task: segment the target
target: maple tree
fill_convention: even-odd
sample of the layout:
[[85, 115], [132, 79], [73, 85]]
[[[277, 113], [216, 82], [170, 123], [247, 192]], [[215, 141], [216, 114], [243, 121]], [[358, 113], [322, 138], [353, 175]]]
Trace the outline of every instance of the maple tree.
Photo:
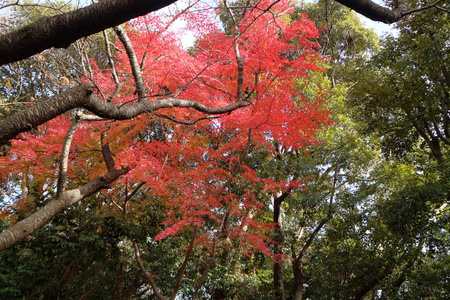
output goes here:
[[[60, 115], [72, 98], [61, 94], [59, 104], [49, 103], [48, 112], [53, 116], [33, 133], [24, 133], [14, 140], [9, 155], [0, 158], [3, 181], [16, 180], [21, 183], [23, 198], [1, 212], [3, 221], [13, 225], [0, 234], [1, 248], [5, 248], [19, 241], [49, 221], [56, 213], [103, 189], [101, 213], [137, 217], [142, 209], [155, 202], [163, 204], [166, 217], [161, 227], [161, 232], [151, 238], [156, 241], [179, 234], [188, 228], [195, 231], [190, 248], [201, 245], [210, 252], [212, 262], [218, 248], [232, 247], [245, 254], [259, 252], [279, 260], [270, 249], [267, 234], [273, 229], [273, 224], [258, 220], [258, 213], [263, 205], [258, 194], [292, 190], [301, 186], [302, 180], [275, 181], [270, 178], [260, 178], [245, 162], [254, 151], [273, 147], [274, 142], [293, 149], [301, 148], [315, 142], [315, 133], [328, 122], [328, 112], [322, 109], [322, 94], [307, 99], [301, 89], [305, 82], [297, 79], [321, 70], [322, 57], [317, 53], [317, 44], [310, 40], [318, 36], [318, 31], [305, 14], [296, 21], [289, 20], [293, 9], [288, 1], [272, 2], [264, 1], [237, 9], [224, 2], [218, 11], [194, 5], [170, 18], [163, 15], [150, 15], [136, 20], [124, 27], [116, 27], [116, 54], [104, 68], [92, 60], [90, 70], [83, 74], [84, 81], [95, 83], [96, 89], [86, 84], [71, 89], [70, 95], [79, 97], [84, 106], [98, 115], [92, 115], [83, 110]], [[170, 30], [170, 25], [178, 18], [183, 19], [198, 40], [189, 52], [183, 48], [175, 30]], [[231, 31], [225, 34], [217, 21], [217, 14], [226, 12]], [[133, 242], [139, 265], [157, 295], [159, 291], [139, 259], [139, 244]], [[147, 195], [139, 201], [133, 201], [133, 196], [141, 188]], [[12, 193], [17, 186], [3, 186], [3, 193]], [[110, 109], [112, 115], [99, 113], [98, 107]], [[133, 189], [123, 197], [119, 191]], [[33, 114], [33, 106], [23, 113]], [[205, 280], [204, 276], [199, 279], [199, 286]], [[177, 294], [178, 282], [172, 297]], [[206, 275], [210, 265], [204, 269]], [[180, 280], [184, 272], [180, 269]]]

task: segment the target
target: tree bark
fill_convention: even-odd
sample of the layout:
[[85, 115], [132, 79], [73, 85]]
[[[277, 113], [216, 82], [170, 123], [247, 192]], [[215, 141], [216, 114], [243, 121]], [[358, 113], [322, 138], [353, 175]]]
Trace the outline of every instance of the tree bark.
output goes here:
[[374, 21], [377, 21], [389, 24], [395, 23], [403, 17], [407, 11], [406, 6], [404, 0], [396, 0], [397, 4], [395, 8], [392, 9], [381, 6], [370, 0], [335, 0], [338, 2], [350, 8], [364, 16]]
[[72, 88], [55, 97], [52, 101], [41, 102], [30, 108], [22, 110], [12, 115], [0, 120], [0, 145], [7, 143], [18, 134], [40, 125], [73, 108], [85, 108], [100, 117], [109, 119], [122, 120], [130, 119], [140, 114], [155, 111], [162, 108], [183, 107], [188, 107], [207, 114], [221, 114], [230, 112], [241, 107], [248, 106], [250, 103], [242, 101], [223, 107], [208, 107], [196, 101], [171, 98], [166, 98], [153, 101], [144, 100], [130, 105], [119, 106], [109, 102], [104, 101], [94, 94], [94, 88], [86, 83], [82, 85]]
[[[274, 254], [281, 254], [283, 253], [282, 249], [284, 240], [282, 229], [282, 214], [281, 205], [283, 201], [290, 193], [280, 193], [274, 200], [274, 204], [273, 221], [275, 224], [276, 235], [275, 240], [278, 244], [275, 244]], [[279, 300], [285, 300], [284, 284], [283, 279], [283, 263], [280, 261], [275, 261], [273, 268], [273, 281], [275, 293], [275, 298]]]
[[58, 213], [64, 209], [81, 200], [104, 188], [108, 188], [110, 184], [122, 175], [128, 172], [127, 168], [122, 169], [115, 169], [110, 171], [106, 174], [98, 177], [92, 181], [76, 189], [73, 189], [62, 193], [60, 197], [52, 200], [33, 214], [4, 231], [0, 233], [0, 251], [1, 251], [11, 246], [24, 239], [43, 226]]
[[[22, 28], [0, 36], [0, 65], [6, 64], [21, 60], [52, 47], [65, 48], [78, 39], [121, 24], [129, 20], [157, 10], [176, 2], [176, 0], [104, 0], [86, 7], [52, 17], [45, 17]], [[335, 0], [372, 20], [389, 24], [394, 23], [406, 15], [413, 12], [436, 6], [439, 1], [426, 7], [407, 11], [404, 0], [397, 0], [397, 6], [392, 9], [381, 6], [369, 0]]]
[[52, 17], [45, 17], [18, 30], [0, 36], [0, 65], [18, 61], [52, 47], [62, 48], [66, 48], [78, 39], [121, 24], [129, 20], [157, 10], [174, 3], [177, 0], [104, 0], [86, 7]]
[[303, 272], [302, 265], [301, 256], [300, 258], [296, 258], [293, 263], [294, 284], [292, 288], [292, 294], [293, 300], [302, 300], [304, 284], [306, 280]]

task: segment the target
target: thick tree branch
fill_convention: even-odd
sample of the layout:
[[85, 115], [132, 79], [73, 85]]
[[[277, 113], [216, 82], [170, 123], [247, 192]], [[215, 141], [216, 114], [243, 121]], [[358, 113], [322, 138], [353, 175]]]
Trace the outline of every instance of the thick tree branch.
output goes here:
[[125, 168], [121, 169], [115, 169], [110, 171], [106, 174], [98, 177], [92, 181], [78, 188], [63, 192], [61, 196], [52, 200], [33, 214], [4, 231], [0, 233], [0, 251], [1, 251], [21, 241], [46, 224], [58, 213], [75, 203], [83, 199], [108, 186], [118, 178], [128, 172], [129, 168]]
[[406, 11], [406, 7], [404, 5], [404, 0], [399, 0], [396, 8], [390, 9], [377, 4], [370, 0], [335, 0], [338, 2], [352, 9], [366, 17], [374, 21], [379, 21], [388, 24], [394, 23], [402, 18], [402, 13]]
[[45, 17], [35, 22], [20, 29], [0, 36], [0, 65], [17, 61], [38, 53], [44, 50], [52, 47], [65, 48], [78, 39], [101, 31], [105, 29], [119, 25], [131, 19], [141, 16], [169, 5], [177, 0], [104, 0], [83, 8], [52, 17]]
[[78, 107], [83, 107], [79, 105], [88, 101], [89, 97], [93, 92], [93, 88], [89, 85], [84, 84], [66, 91], [55, 97], [50, 101], [41, 102], [30, 108], [22, 110], [5, 118], [0, 120], [0, 144], [4, 144], [6, 143], [20, 133], [42, 124], [71, 109]]
[[420, 11], [435, 7], [442, 1], [439, 0], [429, 5], [415, 9], [407, 10], [406, 1], [404, 0], [396, 0], [397, 5], [392, 9], [381, 6], [370, 0], [335, 0], [338, 2], [352, 9], [370, 19], [374, 21], [384, 22], [382, 23], [390, 24], [394, 23], [398, 21], [403, 17], [410, 14]]
[[[104, 0], [86, 7], [52, 17], [45, 17], [20, 29], [0, 36], [0, 65], [11, 63], [31, 56], [51, 47], [65, 48], [78, 39], [121, 24], [129, 20], [157, 10], [176, 2], [176, 0]], [[369, 0], [335, 0], [340, 3], [373, 20], [391, 24], [401, 19], [405, 15], [422, 10], [434, 7], [447, 11], [446, 9], [437, 6], [441, 0], [427, 6], [408, 11], [402, 0], [398, 0], [399, 5], [394, 10], [379, 5]]]
[[[372, 1], [368, 0], [335, 0], [338, 2], [352, 9], [370, 19], [374, 21], [379, 21], [388, 24], [394, 23], [402, 18], [402, 13], [406, 11], [406, 6], [400, 5], [393, 9], [387, 8], [377, 4]], [[403, 4], [403, 0], [397, 1]]]
[[52, 101], [41, 102], [31, 108], [20, 111], [4, 119], [0, 120], [0, 144], [7, 144], [9, 140], [13, 138], [20, 133], [42, 124], [71, 109], [76, 108], [85, 108], [100, 117], [108, 119], [123, 120], [130, 119], [143, 113], [155, 111], [164, 108], [182, 107], [194, 109], [205, 114], [216, 115], [231, 112], [236, 109], [250, 105], [248, 102], [240, 101], [224, 107], [210, 107], [202, 104], [196, 101], [171, 98], [164, 98], [151, 102], [147, 100], [142, 101], [129, 105], [120, 106], [109, 102], [105, 102], [95, 95], [93, 87], [87, 84], [82, 85], [72, 88], [55, 97]]
[[391, 24], [398, 21], [405, 16], [428, 9], [433, 8], [442, 9], [437, 6], [443, 0], [438, 0], [431, 4], [414, 9], [408, 10], [406, 4], [406, 0], [399, 0], [395, 1], [396, 5], [393, 9], [381, 6], [370, 0], [335, 0], [338, 2], [354, 10], [364, 16], [370, 19], [375, 21], [379, 21], [387, 24]]

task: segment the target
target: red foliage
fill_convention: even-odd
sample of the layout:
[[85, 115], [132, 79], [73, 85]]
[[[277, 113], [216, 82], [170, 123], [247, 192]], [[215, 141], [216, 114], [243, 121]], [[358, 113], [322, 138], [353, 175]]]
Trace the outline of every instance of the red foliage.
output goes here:
[[[156, 115], [142, 115], [131, 120], [116, 122], [85, 123], [76, 132], [70, 158], [69, 177], [72, 181], [92, 179], [106, 171], [101, 157], [99, 132], [106, 132], [105, 142], [109, 143], [119, 165], [131, 167], [131, 171], [120, 179], [117, 183], [146, 182], [148, 199], [138, 205], [150, 205], [154, 196], [164, 200], [167, 209], [165, 228], [154, 240], [159, 240], [178, 233], [186, 226], [199, 226], [208, 232], [216, 234], [220, 227], [246, 253], [257, 251], [270, 255], [267, 234], [274, 227], [256, 219], [263, 206], [253, 190], [261, 185], [267, 193], [299, 187], [302, 181], [278, 182], [265, 178], [259, 178], [254, 170], [244, 164], [243, 157], [247, 156], [249, 147], [254, 151], [267, 148], [272, 149], [275, 140], [287, 148], [300, 148], [315, 142], [315, 132], [328, 122], [328, 113], [322, 110], [320, 94], [316, 99], [305, 99], [295, 78], [307, 77], [309, 72], [322, 71], [318, 66], [322, 60], [317, 51], [317, 44], [312, 41], [319, 32], [305, 14], [298, 21], [290, 22], [288, 16], [291, 10], [288, 1], [280, 1], [272, 6], [273, 1], [260, 1], [257, 8], [249, 10], [233, 29], [233, 34], [224, 34], [217, 22], [217, 15], [208, 10], [197, 9], [178, 17], [184, 21], [198, 40], [190, 52], [184, 50], [175, 30], [166, 29], [171, 20], [160, 15], [141, 18], [128, 25], [128, 33], [133, 43], [138, 59], [144, 65], [143, 74], [150, 96], [156, 99], [171, 96], [198, 101], [209, 106], [229, 105], [243, 98], [252, 105], [212, 120], [203, 120], [189, 126], [174, 123]], [[22, 135], [21, 139], [14, 141], [14, 149], [8, 158], [1, 158], [3, 178], [9, 175], [32, 174], [32, 181], [40, 181], [42, 192], [55, 185], [57, 177], [56, 160], [66, 131], [70, 123], [67, 115], [42, 125], [36, 135]], [[116, 69], [126, 83], [113, 101], [119, 105], [136, 101], [135, 86], [128, 61], [122, 45], [117, 43]], [[116, 88], [110, 70], [101, 70], [94, 62], [95, 82], [106, 96]], [[189, 109], [164, 109], [156, 113], [184, 122], [205, 116]], [[243, 64], [242, 79], [239, 73], [239, 58]], [[231, 215], [228, 223], [224, 224], [224, 214]]]

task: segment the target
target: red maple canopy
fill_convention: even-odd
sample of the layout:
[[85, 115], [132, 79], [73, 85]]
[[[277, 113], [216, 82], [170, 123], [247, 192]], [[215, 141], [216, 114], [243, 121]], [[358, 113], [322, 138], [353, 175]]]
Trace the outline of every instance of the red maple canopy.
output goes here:
[[[102, 144], [109, 144], [117, 165], [130, 168], [129, 172], [114, 183], [112, 187], [103, 193], [109, 200], [102, 204], [101, 213], [108, 214], [124, 213], [127, 204], [127, 215], [139, 214], [141, 208], [151, 206], [156, 202], [165, 209], [166, 219], [155, 241], [175, 234], [187, 226], [198, 226], [205, 229], [198, 242], [207, 242], [214, 232], [226, 230], [228, 238], [241, 240], [240, 246], [247, 251], [261, 251], [269, 255], [266, 232], [272, 228], [255, 217], [267, 203], [262, 203], [255, 190], [273, 193], [300, 185], [301, 181], [276, 182], [269, 178], [260, 178], [256, 170], [246, 165], [253, 152], [266, 151], [274, 153], [274, 141], [286, 148], [301, 148], [315, 142], [316, 132], [328, 122], [328, 112], [321, 108], [323, 95], [306, 98], [303, 91], [308, 73], [321, 71], [322, 57], [318, 54], [315, 39], [319, 32], [305, 14], [293, 21], [290, 1], [261, 1], [253, 8], [211, 8], [195, 5], [175, 16], [196, 38], [194, 46], [188, 50], [183, 48], [179, 29], [173, 29], [174, 19], [161, 14], [148, 15], [131, 22], [126, 27], [137, 58], [140, 63], [148, 100], [153, 101], [169, 98], [193, 100], [210, 107], [220, 107], [243, 101], [249, 104], [226, 114], [208, 115], [190, 108], [165, 108], [124, 121], [108, 120], [82, 123], [75, 133], [69, 158], [67, 187], [71, 188], [105, 173], [106, 169], [100, 148]], [[57, 162], [65, 135], [70, 125], [72, 114], [65, 114], [40, 126], [35, 134], [23, 134], [15, 141], [9, 156], [0, 158], [3, 181], [18, 178], [22, 185], [31, 187], [46, 197], [50, 197], [58, 177]], [[86, 82], [95, 82], [99, 95], [109, 96], [120, 86], [112, 102], [121, 105], [128, 105], [139, 101], [127, 53], [122, 44], [116, 41], [115, 71], [109, 67], [101, 68], [92, 60], [92, 73]], [[1, 213], [13, 224], [17, 215], [12, 211], [26, 208], [32, 210], [36, 199], [25, 193], [23, 199]], [[134, 202], [119, 197], [117, 190], [133, 186], [144, 182], [146, 196]], [[218, 21], [220, 17], [227, 20], [225, 24]]]

